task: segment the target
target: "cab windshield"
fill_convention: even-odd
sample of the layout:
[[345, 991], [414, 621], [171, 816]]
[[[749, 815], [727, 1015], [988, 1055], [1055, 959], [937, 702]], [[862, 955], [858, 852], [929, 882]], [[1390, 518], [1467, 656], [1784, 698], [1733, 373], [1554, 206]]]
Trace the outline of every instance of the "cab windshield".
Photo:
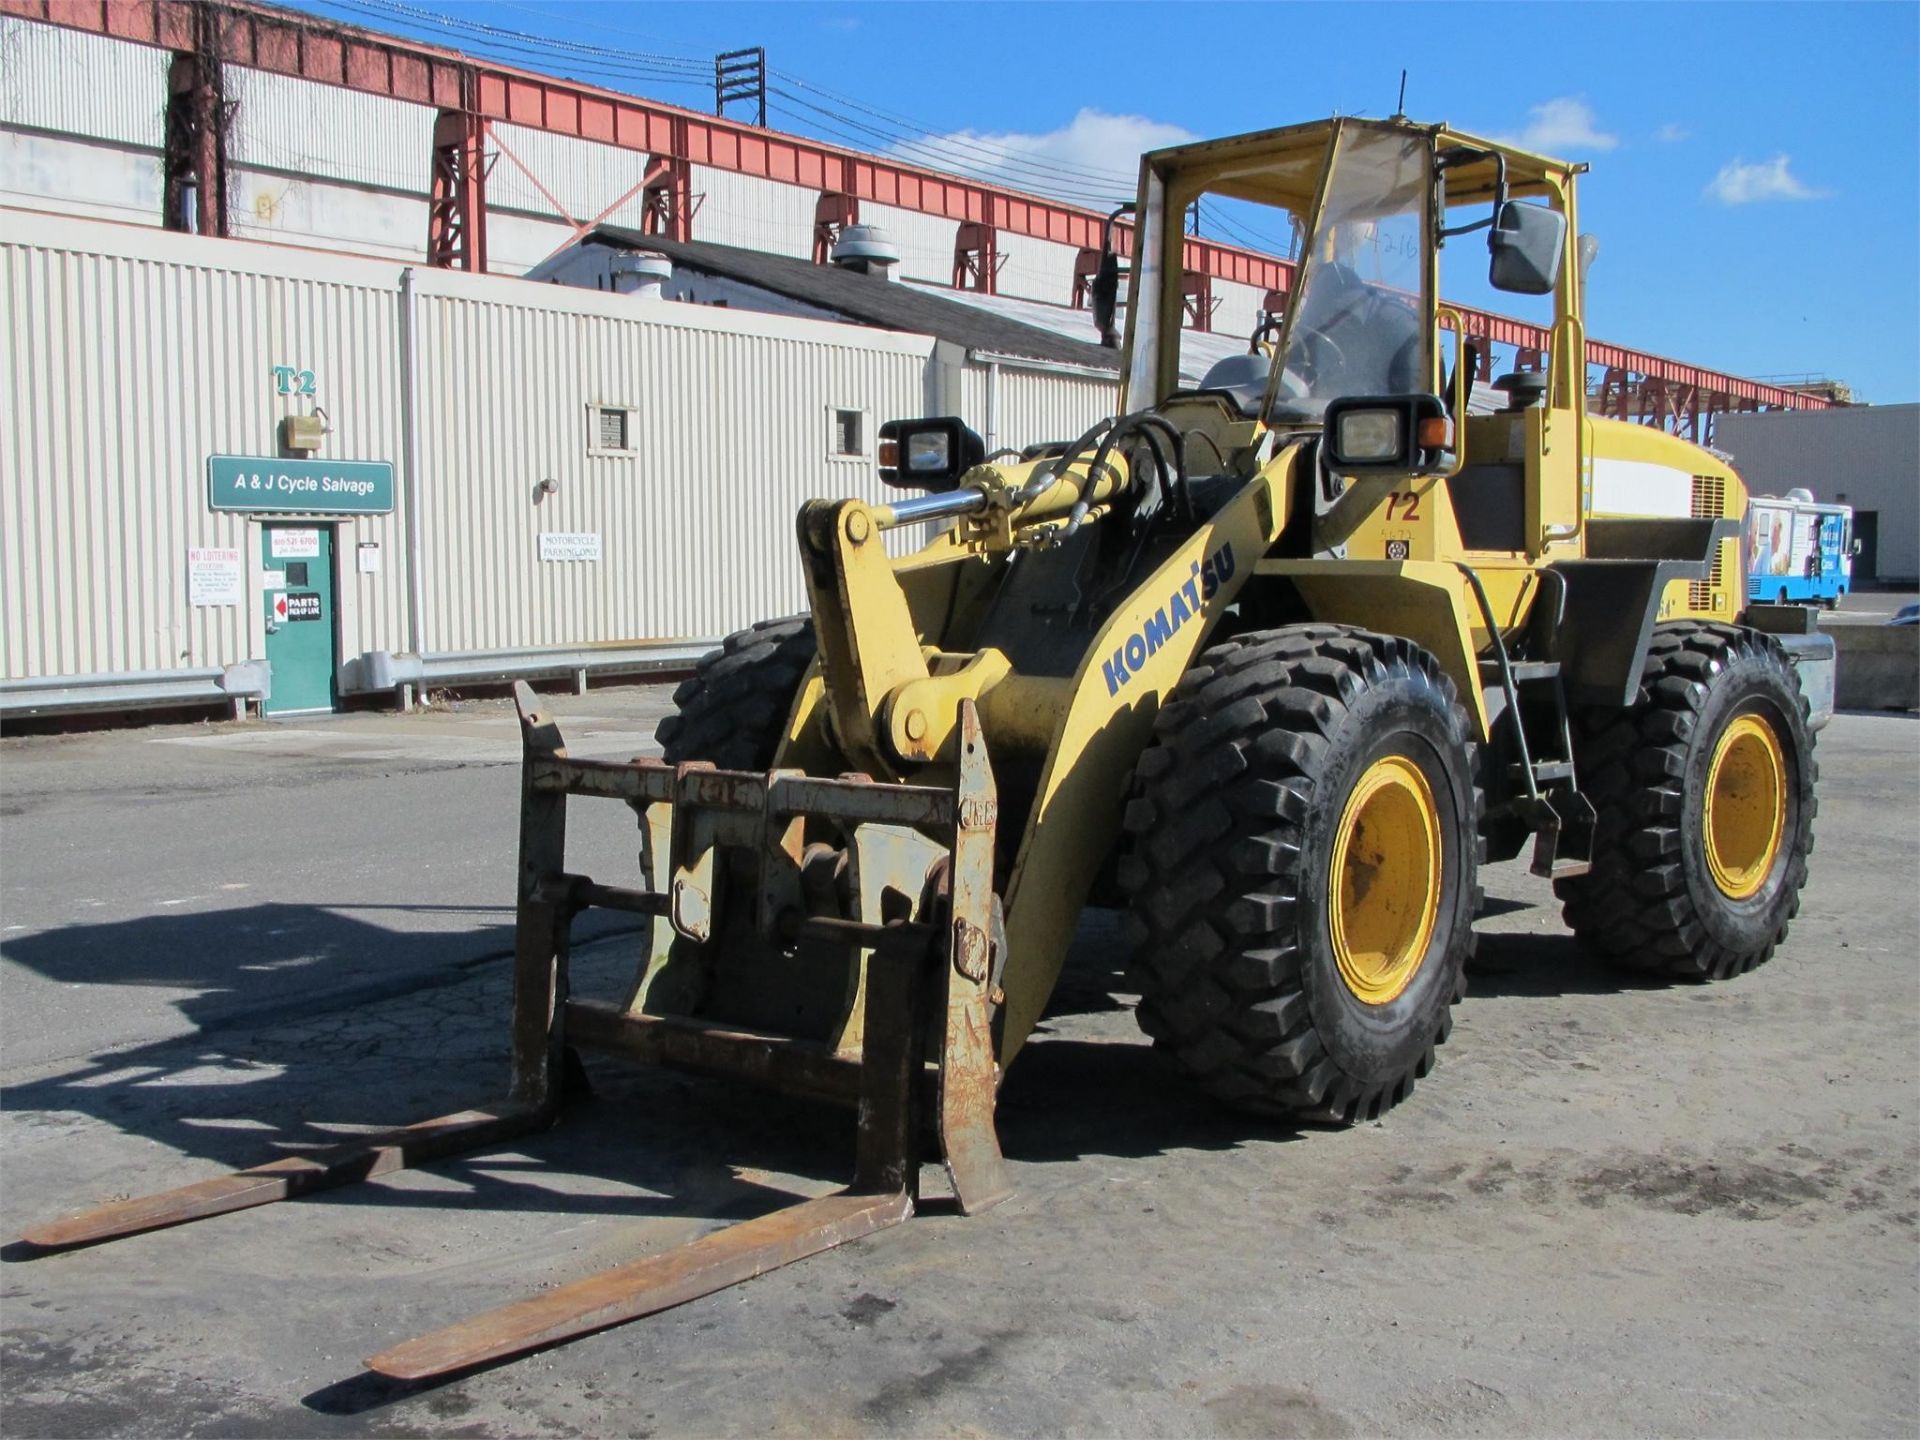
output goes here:
[[1267, 413], [1271, 419], [1318, 419], [1329, 401], [1345, 396], [1403, 394], [1427, 388], [1426, 309], [1423, 231], [1430, 198], [1429, 149], [1425, 135], [1364, 127], [1344, 128], [1317, 224], [1302, 246], [1302, 265], [1269, 377]]

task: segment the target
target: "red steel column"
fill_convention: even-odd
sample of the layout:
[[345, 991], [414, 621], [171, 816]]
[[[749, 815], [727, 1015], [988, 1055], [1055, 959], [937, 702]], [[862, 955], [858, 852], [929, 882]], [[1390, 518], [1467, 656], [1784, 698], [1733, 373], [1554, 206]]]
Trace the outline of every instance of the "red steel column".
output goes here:
[[643, 194], [642, 232], [673, 241], [686, 241], [692, 239], [691, 165], [685, 159], [669, 155], [655, 155], [649, 163]]
[[998, 229], [987, 222], [966, 221], [959, 224], [956, 233], [952, 284], [955, 289], [969, 289], [989, 294], [997, 293], [997, 274], [1005, 259], [998, 250]]
[[849, 225], [858, 224], [860, 216], [858, 197], [841, 191], [824, 191], [817, 197], [813, 233], [812, 254], [813, 264], [824, 265], [830, 263], [832, 248], [842, 230]]
[[487, 270], [487, 231], [485, 123], [479, 113], [464, 111], [443, 111], [436, 122], [428, 216], [427, 264], [442, 268], [458, 268], [482, 274]]
[[1189, 270], [1182, 275], [1182, 297], [1188, 321], [1187, 328], [1202, 332], [1210, 332], [1213, 313], [1216, 307], [1212, 292], [1212, 277], [1205, 272]]

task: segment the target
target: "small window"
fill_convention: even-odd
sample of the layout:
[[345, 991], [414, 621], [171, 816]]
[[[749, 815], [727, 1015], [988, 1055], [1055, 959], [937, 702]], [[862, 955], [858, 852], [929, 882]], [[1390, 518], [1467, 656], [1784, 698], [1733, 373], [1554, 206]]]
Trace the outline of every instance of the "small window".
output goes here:
[[851, 409], [835, 409], [830, 412], [832, 417], [831, 458], [865, 458], [866, 419], [865, 412]]
[[587, 407], [587, 450], [590, 455], [605, 456], [628, 456], [635, 452], [635, 410], [631, 407], [593, 404]]

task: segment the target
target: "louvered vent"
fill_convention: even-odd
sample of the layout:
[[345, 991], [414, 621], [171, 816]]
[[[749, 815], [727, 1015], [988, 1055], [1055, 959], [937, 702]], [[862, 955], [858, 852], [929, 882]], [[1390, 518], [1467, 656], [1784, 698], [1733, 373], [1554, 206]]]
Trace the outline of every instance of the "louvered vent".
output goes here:
[[[1695, 475], [1693, 479], [1691, 513], [1694, 518], [1720, 518], [1725, 515], [1726, 487], [1724, 477]], [[1723, 569], [1723, 556], [1726, 545], [1724, 541], [1715, 545], [1709, 580], [1704, 582], [1696, 581], [1689, 585], [1689, 603], [1692, 610], [1701, 611], [1714, 609], [1724, 584]]]

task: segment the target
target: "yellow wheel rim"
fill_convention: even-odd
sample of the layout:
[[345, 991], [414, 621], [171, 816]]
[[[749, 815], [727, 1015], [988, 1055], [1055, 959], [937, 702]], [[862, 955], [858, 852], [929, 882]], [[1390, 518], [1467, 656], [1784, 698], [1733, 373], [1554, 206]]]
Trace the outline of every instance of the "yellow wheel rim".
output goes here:
[[1391, 1002], [1407, 988], [1421, 965], [1434, 931], [1440, 892], [1442, 842], [1437, 808], [1427, 778], [1411, 760], [1395, 755], [1377, 760], [1363, 773], [1346, 802], [1336, 834], [1329, 878], [1330, 937], [1341, 978], [1356, 998], [1372, 1006]]
[[1716, 743], [1707, 778], [1703, 826], [1708, 867], [1716, 886], [1731, 899], [1746, 899], [1757, 892], [1770, 874], [1780, 850], [1785, 829], [1787, 785], [1784, 755], [1776, 733], [1759, 716], [1749, 714], [1736, 717]]

